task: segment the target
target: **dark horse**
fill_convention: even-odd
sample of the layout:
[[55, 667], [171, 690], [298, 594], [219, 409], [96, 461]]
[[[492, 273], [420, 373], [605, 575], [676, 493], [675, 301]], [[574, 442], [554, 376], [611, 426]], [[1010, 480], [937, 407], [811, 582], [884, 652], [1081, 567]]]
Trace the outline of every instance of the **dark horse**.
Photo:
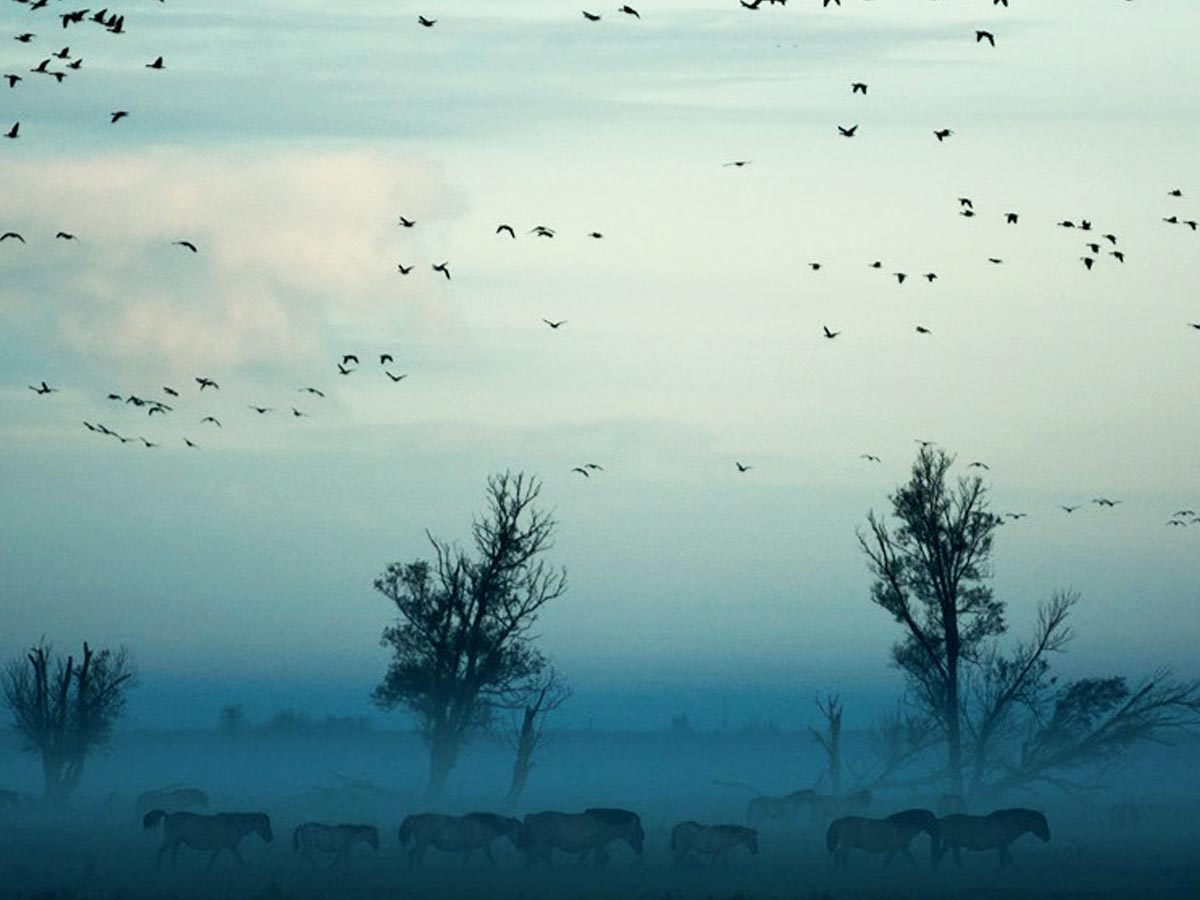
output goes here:
[[549, 869], [554, 848], [577, 855], [577, 863], [581, 865], [590, 852], [596, 865], [602, 865], [608, 861], [607, 845], [612, 841], [624, 840], [638, 857], [643, 854], [645, 834], [639, 816], [627, 810], [606, 808], [591, 808], [580, 814], [570, 814], [550, 811], [531, 814], [525, 817], [520, 838], [520, 845], [526, 852], [527, 864], [531, 867], [540, 861]]
[[164, 841], [156, 856], [156, 868], [165, 853], [170, 851], [172, 863], [174, 867], [180, 845], [184, 844], [202, 851], [211, 851], [208, 867], [211, 868], [222, 851], [229, 850], [244, 868], [245, 864], [239, 849], [240, 842], [247, 834], [256, 833], [268, 844], [273, 838], [269, 817], [263, 813], [220, 813], [213, 815], [203, 815], [182, 811], [169, 813], [155, 809], [146, 814], [142, 826], [149, 831], [163, 821]]
[[1045, 815], [1039, 811], [1025, 808], [1012, 808], [995, 811], [985, 816], [955, 814], [939, 819], [940, 837], [934, 850], [934, 862], [936, 866], [948, 849], [952, 850], [956, 864], [961, 865], [961, 849], [978, 851], [996, 849], [999, 853], [999, 864], [1001, 868], [1012, 863], [1012, 857], [1008, 848], [1013, 841], [1027, 832], [1033, 833], [1044, 842], [1050, 841], [1050, 832]]
[[882, 819], [877, 819], [855, 816], [839, 818], [832, 822], [827, 832], [826, 845], [835, 862], [843, 868], [847, 868], [850, 849], [860, 849], [869, 853], [886, 853], [884, 865], [888, 864], [897, 853], [901, 853], [910, 862], [915, 862], [909, 848], [912, 841], [919, 832], [927, 832], [931, 838], [931, 846], [935, 852], [939, 844], [939, 821], [932, 811], [925, 809], [908, 809]]

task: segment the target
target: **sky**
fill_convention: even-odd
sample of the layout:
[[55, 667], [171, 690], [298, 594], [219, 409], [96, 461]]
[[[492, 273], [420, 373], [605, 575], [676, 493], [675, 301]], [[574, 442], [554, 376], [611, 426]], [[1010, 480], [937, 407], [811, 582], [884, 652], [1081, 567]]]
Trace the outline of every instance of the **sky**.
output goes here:
[[[428, 556], [426, 533], [465, 541], [489, 475], [509, 468], [537, 475], [560, 526], [551, 559], [567, 569], [570, 589], [540, 620], [540, 643], [575, 686], [570, 718], [615, 727], [657, 727], [679, 711], [698, 721], [809, 721], [814, 692], [839, 689], [862, 718], [893, 703], [901, 685], [886, 661], [896, 626], [868, 600], [870, 581], [854, 532], [907, 476], [920, 438], [987, 465], [995, 511], [1029, 513], [997, 536], [994, 580], [1017, 638], [1032, 626], [1037, 604], [1061, 587], [1082, 593], [1064, 673], [1145, 673], [1164, 665], [1195, 676], [1200, 525], [1167, 527], [1175, 509], [1200, 509], [1200, 330], [1195, 290], [1200, 234], [1163, 217], [1199, 218], [1200, 77], [1191, 0], [1013, 0], [1007, 9], [979, 0], [853, 0], [825, 10], [814, 0], [746, 11], [735, 0], [641, 1], [639, 20], [593, 3], [598, 23], [558, 0], [508, 2], [130, 2], [123, 36], [86, 23], [63, 31], [51, 6], [0, 5], [0, 35], [34, 32], [32, 42], [0, 41], [0, 68], [24, 79], [0, 90], [0, 128], [21, 121], [18, 140], [0, 140], [0, 228], [26, 238], [0, 242], [0, 653], [8, 659], [43, 636], [59, 644], [128, 645], [143, 672], [130, 717], [137, 725], [209, 725], [228, 701], [264, 717], [282, 706], [363, 715], [387, 659], [377, 640], [391, 613], [371, 582], [390, 562]], [[84, 63], [61, 83], [27, 71], [64, 44]], [[163, 417], [105, 397], [111, 392], [171, 401]], [[124, 444], [85, 430], [84, 420], [160, 445]], [[337, 374], [342, 353], [363, 359], [357, 372]], [[588, 479], [570, 470], [586, 461], [605, 466]], [[1055, 223], [1094, 221], [1090, 234]]]

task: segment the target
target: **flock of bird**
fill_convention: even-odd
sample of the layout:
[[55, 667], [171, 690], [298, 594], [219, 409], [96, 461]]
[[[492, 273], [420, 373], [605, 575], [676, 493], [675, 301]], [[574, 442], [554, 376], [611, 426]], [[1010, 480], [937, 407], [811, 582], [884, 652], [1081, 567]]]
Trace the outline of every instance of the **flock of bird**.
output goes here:
[[[1078, 258], [1089, 273], [1108, 258], [1123, 266], [1127, 257], [1115, 231], [1100, 232], [1089, 218], [1057, 220], [1055, 227], [1086, 234], [1076, 247], [1088, 251]], [[109, 392], [107, 400], [135, 410], [144, 410], [147, 417], [171, 417], [182, 399], [180, 389], [164, 385], [150, 392], [133, 393]], [[94, 26], [112, 35], [125, 34], [125, 15], [105, 9], [78, 9], [56, 15], [62, 31], [81, 25]], [[83, 58], [73, 56], [69, 45], [52, 52], [42, 51], [41, 58], [26, 71], [32, 75], [52, 78], [59, 83], [83, 68]], [[126, 444], [139, 443], [148, 449], [162, 445], [143, 436], [130, 437], [98, 421], [84, 421], [87, 431]], [[361, 371], [358, 354], [346, 353], [334, 364], [339, 377], [348, 377]], [[1174, 528], [1200, 524], [1200, 517], [1190, 508], [1175, 511], [1166, 523]], [[378, 356], [381, 372], [395, 385], [408, 377], [408, 373], [393, 373], [394, 357], [385, 351]], [[787, 0], [736, 0], [744, 10], [756, 12], [764, 7], [787, 6]], [[35, 31], [22, 31], [13, 37], [20, 45], [36, 47], [46, 44], [47, 38]], [[197, 395], [217, 394], [221, 387], [212, 377], [196, 376]], [[957, 197], [957, 214], [968, 221], [978, 215], [971, 197]], [[1198, 230], [1197, 221], [1174, 213], [1161, 217], [1165, 224]], [[521, 233], [548, 240], [556, 238], [557, 230], [541, 223]], [[996, 48], [996, 32], [986, 29], [974, 30], [974, 43]], [[449, 261], [429, 262], [429, 271], [449, 282], [452, 278]], [[587, 479], [604, 469], [598, 463], [584, 463], [569, 470]], [[845, 139], [860, 139], [859, 122], [851, 125], [836, 125], [836, 134]], [[21, 231], [7, 230], [0, 234], [0, 245], [27, 243]], [[280, 407], [248, 403], [246, 412], [259, 418], [278, 411]], [[222, 428], [222, 422], [211, 412], [193, 419], [197, 427]], [[300, 420], [311, 413], [285, 401], [279, 414]], [[47, 397], [60, 391], [43, 380], [28, 387], [38, 397]], [[994, 214], [1011, 227], [1023, 222], [1019, 212], [999, 209]], [[519, 230], [510, 223], [499, 223], [494, 234], [516, 241]], [[843, 329], [823, 324], [820, 335], [826, 340], [845, 339]], [[325, 399], [325, 391], [310, 385], [294, 389], [311, 400]], [[864, 80], [850, 82], [850, 95], [867, 98], [870, 85]], [[9, 72], [2, 77], [13, 90], [28, 78], [26, 73]], [[911, 278], [909, 270], [887, 267], [899, 288]], [[201, 248], [192, 240], [180, 238], [169, 243], [197, 255]], [[47, 8], [51, 0], [13, 0], [36, 12]], [[940, 144], [956, 134], [950, 127], [932, 128], [932, 134]], [[17, 120], [2, 134], [11, 141], [25, 136]], [[1090, 503], [1101, 508], [1113, 508], [1122, 501], [1097, 496]], [[153, 72], [167, 69], [162, 55], [142, 65]], [[735, 159], [721, 165], [741, 171], [754, 162], [749, 159]], [[616, 12], [628, 18], [641, 20], [640, 11], [624, 4]], [[552, 332], [568, 324], [566, 319], [541, 318]], [[398, 274], [408, 277], [416, 268], [416, 263], [397, 262]], [[416, 20], [422, 28], [433, 29], [440, 21], [421, 14]], [[417, 228], [417, 220], [400, 214], [397, 225], [403, 229]], [[926, 323], [917, 323], [913, 331], [927, 339], [935, 333]], [[132, 115], [128, 109], [110, 111], [111, 125]], [[925, 271], [916, 275], [932, 286], [939, 278], [937, 271]], [[78, 240], [74, 232], [59, 230], [53, 239], [70, 242]], [[583, 9], [583, 18], [590, 23], [601, 22], [603, 14]], [[814, 274], [827, 271], [826, 263], [813, 260], [806, 265]], [[865, 268], [882, 272], [886, 268], [880, 259], [865, 263]], [[198, 450], [200, 445], [191, 435], [181, 438], [185, 447]], [[1183, 189], [1174, 187], [1166, 193], [1173, 200], [1183, 199]], [[1067, 514], [1075, 513], [1083, 504], [1064, 504], [1059, 507]], [[737, 460], [736, 473], [747, 474], [754, 467]], [[1003, 256], [987, 256], [985, 265], [1003, 265]], [[1004, 520], [1016, 521], [1027, 516], [1022, 512], [1005, 513]], [[860, 458], [869, 463], [881, 463], [880, 457], [865, 452]], [[841, 0], [822, 0], [822, 8], [841, 5]], [[586, 234], [592, 240], [602, 239], [605, 234], [594, 230]], [[987, 470], [988, 465], [975, 460], [968, 467]], [[1008, 7], [1008, 0], [993, 0], [993, 6]], [[1200, 321], [1184, 323], [1200, 332]]]

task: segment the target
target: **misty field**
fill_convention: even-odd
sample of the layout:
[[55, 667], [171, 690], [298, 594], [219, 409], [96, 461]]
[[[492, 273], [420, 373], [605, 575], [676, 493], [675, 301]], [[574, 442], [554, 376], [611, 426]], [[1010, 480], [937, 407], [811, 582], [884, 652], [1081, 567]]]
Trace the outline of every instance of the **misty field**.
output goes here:
[[[529, 869], [516, 848], [498, 841], [495, 871], [478, 855], [465, 869], [458, 856], [430, 850], [423, 869], [409, 869], [398, 844], [397, 827], [404, 815], [428, 809], [420, 799], [426, 756], [416, 734], [368, 730], [348, 734], [251, 735], [235, 740], [212, 732], [117, 734], [111, 752], [93, 759], [87, 785], [66, 815], [42, 812], [27, 797], [28, 810], [0, 813], [0, 896], [17, 898], [231, 897], [262, 898], [357, 897], [468, 898], [814, 898], [1195, 897], [1200, 887], [1200, 797], [1192, 775], [1200, 748], [1194, 741], [1146, 751], [1112, 779], [1112, 786], [1081, 797], [1047, 794], [1014, 798], [1012, 803], [1045, 809], [1053, 835], [1047, 845], [1027, 835], [1013, 845], [1014, 866], [999, 872], [994, 853], [967, 854], [960, 872], [948, 857], [932, 871], [925, 835], [914, 841], [915, 866], [898, 859], [885, 869], [878, 858], [855, 852], [845, 873], [835, 869], [824, 849], [824, 825], [805, 821], [761, 827], [758, 857], [737, 850], [727, 864], [675, 866], [668, 845], [669, 830], [678, 820], [742, 823], [749, 791], [713, 781], [740, 782], [770, 793], [810, 784], [821, 766], [815, 745], [806, 734], [771, 731], [656, 733], [564, 732], [549, 743], [516, 816], [542, 809], [576, 810], [597, 805], [626, 807], [642, 815], [647, 845], [640, 861], [624, 845], [613, 845], [611, 862], [602, 869], [558, 855], [553, 870]], [[206, 854], [183, 848], [176, 869], [153, 864], [162, 833], [144, 831], [134, 812], [135, 795], [148, 788], [184, 783], [205, 787], [212, 799], [209, 811], [262, 811], [270, 814], [275, 838], [269, 845], [250, 835], [243, 843], [245, 870], [225, 854], [208, 873]], [[331, 858], [319, 857], [315, 868], [301, 869], [291, 846], [292, 830], [304, 821], [366, 823], [380, 828], [380, 850], [356, 846], [349, 876], [330, 867]], [[504, 748], [486, 743], [471, 746], [440, 810], [452, 813], [498, 808], [509, 758]], [[0, 779], [5, 787], [36, 784], [36, 769], [8, 734], [0, 746]], [[880, 792], [873, 801], [872, 816], [934, 802], [928, 795]], [[1135, 822], [1113, 815], [1120, 804], [1133, 804]], [[846, 747], [851, 759], [863, 736], [850, 733]]]

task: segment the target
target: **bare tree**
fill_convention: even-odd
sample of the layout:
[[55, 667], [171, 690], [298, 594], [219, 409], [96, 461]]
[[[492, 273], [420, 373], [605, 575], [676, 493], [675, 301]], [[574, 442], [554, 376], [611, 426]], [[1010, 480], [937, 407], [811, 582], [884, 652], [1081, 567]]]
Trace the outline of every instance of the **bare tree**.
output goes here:
[[515, 756], [510, 787], [504, 802], [505, 809], [513, 809], [522, 795], [534, 762], [535, 752], [544, 741], [546, 724], [549, 716], [569, 699], [572, 693], [569, 686], [552, 666], [547, 666], [536, 682], [524, 689], [517, 707], [520, 711], [520, 723], [515, 722], [510, 737], [515, 750]]
[[535, 506], [541, 486], [534, 478], [508, 472], [490, 478], [487, 486], [488, 512], [473, 523], [474, 558], [455, 546], [427, 535], [434, 551], [434, 560], [390, 565], [374, 585], [396, 608], [400, 619], [384, 631], [381, 641], [394, 654], [386, 674], [372, 696], [385, 710], [404, 705], [414, 714], [430, 747], [429, 798], [438, 798], [465, 742], [490, 724], [498, 706], [541, 675], [549, 663], [533, 643], [532, 629], [543, 606], [566, 593], [566, 571], [549, 567], [542, 557], [551, 548], [556, 521]]
[[973, 661], [984, 649], [986, 640], [1004, 632], [1004, 608], [984, 582], [991, 576], [990, 558], [994, 533], [1002, 519], [988, 511], [988, 491], [980, 477], [960, 478], [954, 488], [946, 483], [954, 458], [938, 447], [921, 446], [909, 481], [890, 496], [896, 527], [870, 512], [866, 530], [858, 530], [858, 539], [875, 579], [871, 598], [901, 625], [905, 634], [892, 648], [893, 661], [905, 674], [912, 695], [943, 728], [947, 745], [947, 769], [951, 790], [960, 796], [964, 794], [961, 713], [961, 672], [964, 661]]
[[46, 799], [56, 803], [64, 802], [79, 784], [89, 755], [107, 742], [113, 726], [124, 710], [127, 690], [137, 684], [137, 677], [126, 649], [93, 651], [85, 641], [82, 656], [77, 663], [74, 656], [51, 658], [51, 648], [43, 643], [31, 649], [24, 659], [11, 660], [3, 675], [4, 700], [12, 714], [14, 726], [25, 742], [26, 750], [41, 757]]
[[839, 695], [829, 694], [824, 697], [818, 695], [815, 699], [815, 703], [824, 721], [824, 730], [810, 727], [809, 731], [812, 737], [824, 750], [827, 760], [827, 769], [830, 779], [832, 793], [837, 796], [841, 795], [842, 784], [841, 780], [842, 756], [841, 752], [842, 710]]

